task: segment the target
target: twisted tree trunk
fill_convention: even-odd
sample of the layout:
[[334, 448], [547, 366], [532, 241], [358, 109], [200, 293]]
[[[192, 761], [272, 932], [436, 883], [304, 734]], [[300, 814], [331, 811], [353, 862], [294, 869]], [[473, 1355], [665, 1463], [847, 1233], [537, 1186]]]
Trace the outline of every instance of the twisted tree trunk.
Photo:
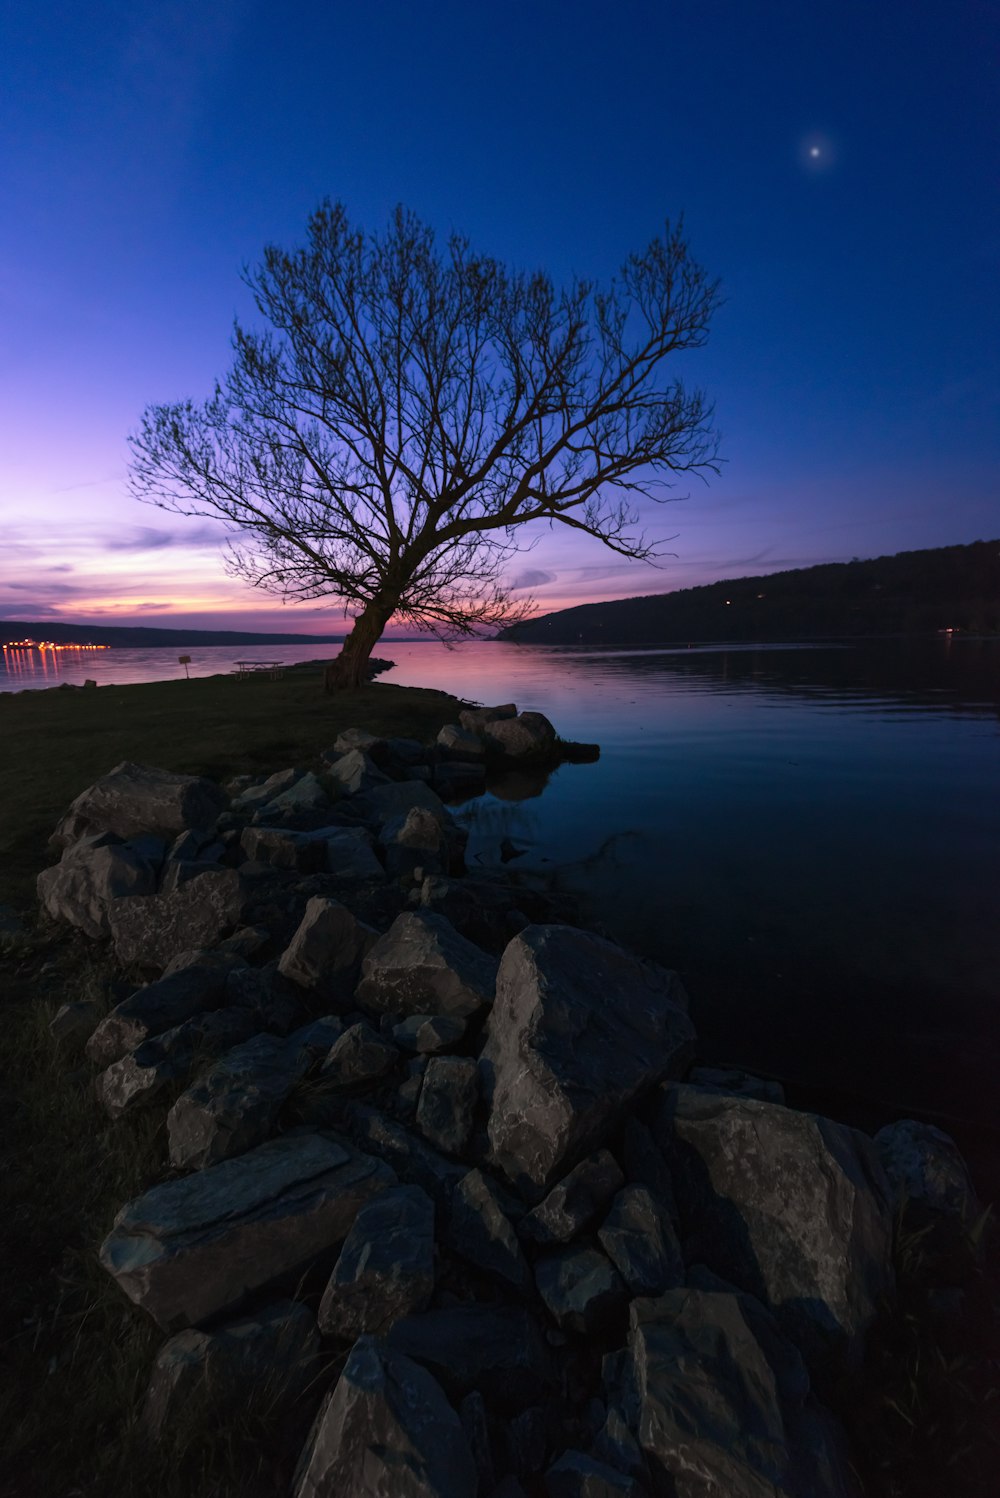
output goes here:
[[324, 685], [326, 693], [356, 689], [365, 683], [370, 657], [396, 607], [397, 599], [381, 592], [368, 603], [362, 613], [358, 615], [340, 653], [326, 668]]

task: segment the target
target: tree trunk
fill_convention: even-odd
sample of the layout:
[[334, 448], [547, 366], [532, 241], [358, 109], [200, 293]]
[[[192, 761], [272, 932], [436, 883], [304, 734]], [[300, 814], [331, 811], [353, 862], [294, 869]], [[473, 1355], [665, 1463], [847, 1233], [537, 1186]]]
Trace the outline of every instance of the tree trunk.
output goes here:
[[326, 666], [324, 687], [327, 693], [345, 689], [354, 690], [366, 683], [368, 665], [372, 652], [394, 611], [396, 600], [378, 594], [356, 619], [351, 632], [344, 644], [338, 657]]

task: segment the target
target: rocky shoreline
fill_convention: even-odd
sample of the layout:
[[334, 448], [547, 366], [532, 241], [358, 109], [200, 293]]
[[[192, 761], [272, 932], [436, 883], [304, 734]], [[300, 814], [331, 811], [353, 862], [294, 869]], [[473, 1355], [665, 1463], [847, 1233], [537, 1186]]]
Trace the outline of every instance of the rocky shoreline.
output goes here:
[[979, 1208], [959, 1151], [937, 1128], [907, 1120], [867, 1135], [832, 1120], [786, 1108], [780, 1085], [704, 1064], [679, 977], [580, 927], [575, 910], [537, 875], [467, 873], [463, 835], [446, 804], [482, 791], [488, 765], [543, 765], [568, 752], [546, 718], [508, 706], [467, 710], [430, 745], [348, 730], [313, 770], [291, 768], [227, 784], [124, 763], [75, 800], [52, 838], [61, 859], [37, 879], [44, 913], [111, 947], [121, 972], [118, 1002], [105, 1015], [88, 1002], [62, 1006], [51, 1030], [68, 1063], [92, 1067], [97, 1100], [112, 1119], [156, 1107], [165, 1114], [171, 1172], [121, 1209], [99, 1255], [103, 1268], [166, 1335], [150, 1374], [144, 1419], [150, 1441], [167, 1441], [195, 1421], [231, 1421], [262, 1389], [300, 1448], [293, 1498], [375, 1494], [446, 1498], [609, 1498], [660, 1494], [680, 1498], [850, 1498], [860, 1492], [847, 1436], [828, 1405], [863, 1364], [867, 1336], [894, 1297], [893, 1232], [907, 1214], [935, 1226], [968, 1223]]

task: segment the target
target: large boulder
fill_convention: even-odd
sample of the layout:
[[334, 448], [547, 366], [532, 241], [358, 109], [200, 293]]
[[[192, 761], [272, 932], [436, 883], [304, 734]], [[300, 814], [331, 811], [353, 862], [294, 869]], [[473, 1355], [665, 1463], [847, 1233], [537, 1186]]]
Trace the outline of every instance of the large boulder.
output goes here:
[[138, 851], [109, 833], [99, 833], [84, 837], [66, 847], [59, 863], [41, 872], [36, 883], [39, 902], [49, 918], [70, 924], [94, 939], [106, 936], [110, 931], [108, 912], [112, 902], [120, 897], [150, 895], [156, 890], [156, 871], [151, 862]]
[[388, 783], [388, 778], [376, 765], [365, 750], [359, 747], [352, 747], [336, 758], [329, 761], [328, 775], [333, 779], [344, 794], [351, 795]]
[[358, 1003], [370, 1013], [404, 1016], [417, 1013], [431, 1013], [465, 1017], [483, 1010], [492, 1002], [496, 975], [496, 962], [456, 932], [446, 918], [421, 910], [403, 913], [369, 951], [362, 965], [362, 976], [356, 995]]
[[278, 973], [297, 985], [333, 999], [347, 999], [353, 989], [365, 955], [379, 939], [377, 931], [357, 918], [346, 906], [331, 898], [315, 896], [308, 902], [301, 922], [279, 962]]
[[767, 1305], [817, 1373], [837, 1364], [858, 1366], [863, 1353], [865, 1335], [881, 1300], [893, 1290], [891, 1259], [892, 1219], [888, 1186], [872, 1142], [862, 1133], [823, 1118], [755, 1100], [672, 1083], [661, 1090], [653, 1110], [653, 1130], [671, 1169], [689, 1260], [697, 1260]]
[[149, 1313], [165, 1331], [181, 1330], [237, 1306], [246, 1295], [276, 1280], [299, 1275], [319, 1254], [341, 1245], [363, 1204], [396, 1181], [386, 1165], [316, 1133], [287, 1134], [248, 1153], [185, 1177], [156, 1186], [123, 1207], [100, 1251], [100, 1261], [133, 1302]]
[[514, 719], [517, 715], [516, 705], [511, 703], [501, 705], [464, 709], [459, 714], [459, 725], [468, 731], [478, 734], [490, 724], [503, 719]]
[[223, 1419], [237, 1420], [255, 1400], [263, 1396], [269, 1416], [296, 1404], [316, 1376], [321, 1344], [314, 1317], [303, 1304], [279, 1300], [249, 1316], [217, 1326], [211, 1331], [191, 1329], [175, 1334], [161, 1347], [154, 1362], [143, 1411], [143, 1424], [147, 1434], [158, 1440]]
[[124, 839], [143, 834], [153, 834], [170, 840], [189, 828], [209, 828], [226, 806], [229, 798], [217, 784], [202, 777], [181, 774], [123, 761], [76, 797], [53, 835], [52, 841], [59, 846], [65, 846], [92, 832], [111, 832]]
[[519, 1230], [522, 1236], [541, 1244], [566, 1244], [599, 1217], [624, 1180], [620, 1167], [609, 1151], [603, 1150], [580, 1162], [552, 1188], [546, 1197], [522, 1219]]
[[233, 868], [205, 871], [169, 893], [145, 896], [130, 896], [116, 900], [109, 908], [108, 917], [118, 959], [121, 964], [161, 969], [181, 953], [191, 949], [212, 947], [233, 931], [240, 922], [245, 899], [239, 874]]
[[465, 1167], [447, 1158], [393, 1118], [364, 1102], [351, 1102], [343, 1110], [343, 1125], [359, 1148], [385, 1159], [402, 1181], [421, 1186], [442, 1210], [448, 1210], [455, 1189], [465, 1174]]
[[531, 761], [550, 758], [556, 739], [556, 732], [552, 724], [544, 715], [534, 712], [523, 712], [512, 718], [490, 720], [483, 729], [486, 746], [491, 753], [498, 754], [510, 759]]
[[659, 1080], [681, 1073], [692, 1060], [695, 1032], [682, 1006], [687, 1001], [677, 975], [648, 965], [602, 938], [564, 926], [532, 926], [510, 942], [502, 957], [482, 1061], [485, 1089], [491, 1105], [489, 1136], [495, 1159], [511, 1180], [543, 1188], [590, 1150], [599, 1147], [625, 1111]]
[[352, 798], [350, 804], [353, 811], [380, 826], [398, 817], [405, 817], [413, 807], [430, 811], [444, 828], [449, 826], [451, 819], [443, 803], [433, 790], [421, 780], [406, 780], [377, 786]]
[[832, 1421], [806, 1402], [808, 1381], [788, 1376], [795, 1355], [776, 1365], [771, 1359], [777, 1339], [764, 1349], [742, 1296], [680, 1288], [652, 1301], [633, 1301], [627, 1370], [629, 1416], [650, 1466], [654, 1492], [696, 1498], [716, 1493], [729, 1498], [852, 1498], [857, 1492]]
[[362, 1333], [382, 1334], [405, 1315], [426, 1309], [434, 1289], [434, 1204], [425, 1192], [417, 1186], [401, 1186], [385, 1191], [361, 1209], [349, 1233], [321, 1301], [317, 1318], [324, 1334], [352, 1341]]
[[606, 1256], [595, 1248], [575, 1246], [540, 1257], [535, 1266], [535, 1279], [540, 1296], [560, 1328], [586, 1335], [596, 1334], [614, 1322], [625, 1309], [628, 1293], [622, 1279]]
[[476, 1498], [478, 1483], [476, 1468], [458, 1417], [435, 1379], [424, 1369], [367, 1334], [356, 1341], [339, 1379], [322, 1406], [301, 1457], [293, 1488], [294, 1498], [345, 1498], [349, 1495], [369, 1495], [373, 1498]]
[[637, 1296], [654, 1296], [684, 1283], [684, 1260], [672, 1224], [667, 1214], [646, 1186], [628, 1184], [616, 1196], [598, 1234], [601, 1245], [621, 1275], [631, 1294]]

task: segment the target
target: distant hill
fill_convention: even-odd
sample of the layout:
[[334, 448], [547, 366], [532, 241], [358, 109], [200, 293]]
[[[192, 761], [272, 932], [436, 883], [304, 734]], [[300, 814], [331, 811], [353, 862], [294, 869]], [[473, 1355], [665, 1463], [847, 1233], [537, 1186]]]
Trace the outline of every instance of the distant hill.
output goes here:
[[125, 647], [169, 647], [296, 645], [312, 645], [333, 646], [342, 643], [343, 636], [216, 631], [143, 627], [117, 627], [100, 624], [71, 624], [51, 621], [35, 622], [0, 620], [0, 643], [29, 638], [60, 644], [96, 644]]
[[618, 601], [583, 605], [534, 618], [500, 632], [497, 638], [522, 643], [573, 644], [625, 644], [728, 640], [783, 640], [849, 636], [930, 634], [947, 629], [980, 634], [1000, 634], [1000, 539], [839, 564], [825, 564]]

